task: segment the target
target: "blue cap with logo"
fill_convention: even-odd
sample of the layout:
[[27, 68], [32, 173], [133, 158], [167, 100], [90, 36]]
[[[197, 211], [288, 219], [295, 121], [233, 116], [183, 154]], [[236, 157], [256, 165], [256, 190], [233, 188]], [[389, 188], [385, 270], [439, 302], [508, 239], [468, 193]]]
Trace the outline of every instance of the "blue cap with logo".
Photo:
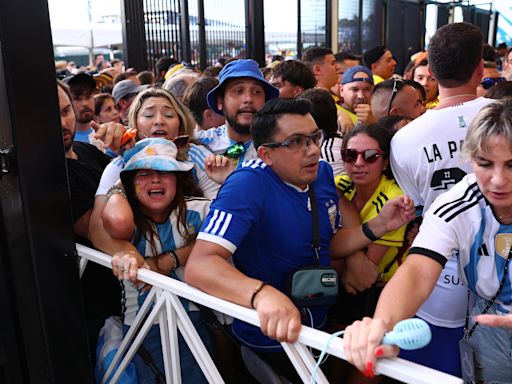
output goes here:
[[207, 98], [208, 107], [218, 114], [223, 115], [222, 111], [219, 110], [217, 106], [217, 98], [219, 91], [226, 85], [224, 84], [228, 79], [247, 77], [257, 80], [262, 83], [262, 85], [265, 91], [265, 100], [267, 101], [276, 97], [279, 95], [279, 90], [267, 82], [259, 69], [258, 63], [256, 61], [249, 59], [238, 59], [240, 60], [235, 60], [225, 65], [219, 74], [219, 84], [208, 93]]

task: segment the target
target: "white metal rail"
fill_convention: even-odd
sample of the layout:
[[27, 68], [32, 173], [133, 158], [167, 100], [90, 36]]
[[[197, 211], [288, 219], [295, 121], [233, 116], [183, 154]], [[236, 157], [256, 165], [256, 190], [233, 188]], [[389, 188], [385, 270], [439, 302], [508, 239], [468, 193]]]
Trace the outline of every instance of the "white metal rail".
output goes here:
[[[115, 383], [149, 330], [154, 320], [158, 316], [161, 331], [162, 345], [167, 383], [180, 383], [178, 350], [176, 329], [179, 329], [209, 383], [223, 383], [222, 379], [178, 298], [182, 297], [197, 303], [259, 327], [259, 321], [256, 311], [232, 303], [207, 294], [182, 282], [145, 269], [140, 269], [137, 276], [140, 281], [153, 286], [143, 306], [140, 310], [134, 322], [136, 326], [142, 324], [142, 328], [134, 339], [135, 327], [131, 327], [104, 377], [107, 378], [111, 375], [116, 365], [121, 361], [111, 383]], [[463, 384], [462, 379], [398, 358], [380, 359], [376, 366], [376, 373], [383, 374], [406, 383], [423, 384]], [[319, 350], [323, 349], [330, 335], [324, 332], [303, 326], [297, 344], [282, 343], [285, 350], [304, 383], [311, 383], [311, 373], [316, 362], [306, 346]], [[92, 261], [111, 269], [111, 257], [105, 254], [84, 246], [76, 244], [78, 255], [83, 258], [80, 265], [82, 270], [85, 266], [84, 260]], [[341, 338], [334, 338], [326, 352], [341, 359], [346, 359]], [[325, 376], [318, 370], [317, 383], [327, 383]]]

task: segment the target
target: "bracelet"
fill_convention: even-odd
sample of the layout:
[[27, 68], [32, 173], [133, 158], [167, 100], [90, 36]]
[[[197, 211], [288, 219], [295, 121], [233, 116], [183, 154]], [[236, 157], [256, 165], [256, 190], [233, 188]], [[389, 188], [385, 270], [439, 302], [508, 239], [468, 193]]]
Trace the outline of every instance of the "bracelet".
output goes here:
[[172, 271], [175, 271], [180, 265], [179, 260], [175, 252], [176, 251], [170, 250], [168, 253], [173, 261], [174, 265], [172, 269]]
[[252, 308], [255, 309], [254, 305], [254, 301], [256, 297], [256, 296], [262, 289], [265, 285], [267, 285], [269, 284], [265, 282], [261, 282], [255, 289], [253, 292], [250, 303]]
[[125, 197], [123, 198], [127, 198], [125, 190], [123, 187], [116, 184], [117, 185], [113, 185], [108, 191], [106, 195], [106, 200], [107, 200], [115, 194], [119, 194], [123, 196]]
[[362, 226], [362, 230], [365, 236], [373, 242], [374, 242], [380, 239], [376, 236], [369, 227], [368, 222], [365, 222]]

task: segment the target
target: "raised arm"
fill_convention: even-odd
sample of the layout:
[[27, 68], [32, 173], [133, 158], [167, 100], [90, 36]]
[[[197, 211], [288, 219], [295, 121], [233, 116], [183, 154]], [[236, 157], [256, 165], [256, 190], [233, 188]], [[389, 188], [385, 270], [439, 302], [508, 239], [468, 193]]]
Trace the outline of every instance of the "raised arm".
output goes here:
[[351, 228], [341, 228], [332, 239], [330, 248], [332, 257], [337, 258], [344, 257], [353, 253], [369, 245], [373, 240], [367, 236], [369, 230], [375, 238], [379, 238], [389, 232], [399, 228], [414, 219], [415, 213], [413, 202], [404, 195], [403, 195], [386, 202], [378, 216], [367, 223], [367, 235], [363, 231], [363, 226], [359, 226]]

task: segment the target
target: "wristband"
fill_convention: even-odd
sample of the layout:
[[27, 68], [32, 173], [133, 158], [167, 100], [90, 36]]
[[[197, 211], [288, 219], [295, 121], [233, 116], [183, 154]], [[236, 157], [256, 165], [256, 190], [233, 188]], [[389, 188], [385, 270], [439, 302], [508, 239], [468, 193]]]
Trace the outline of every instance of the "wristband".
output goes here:
[[362, 230], [365, 236], [373, 242], [374, 242], [380, 239], [376, 236], [369, 227], [368, 222], [365, 222], [362, 226]]
[[252, 308], [255, 309], [256, 309], [254, 306], [254, 301], [256, 297], [256, 296], [262, 289], [265, 285], [267, 285], [269, 284], [265, 282], [261, 282], [255, 289], [252, 295], [250, 303]]

